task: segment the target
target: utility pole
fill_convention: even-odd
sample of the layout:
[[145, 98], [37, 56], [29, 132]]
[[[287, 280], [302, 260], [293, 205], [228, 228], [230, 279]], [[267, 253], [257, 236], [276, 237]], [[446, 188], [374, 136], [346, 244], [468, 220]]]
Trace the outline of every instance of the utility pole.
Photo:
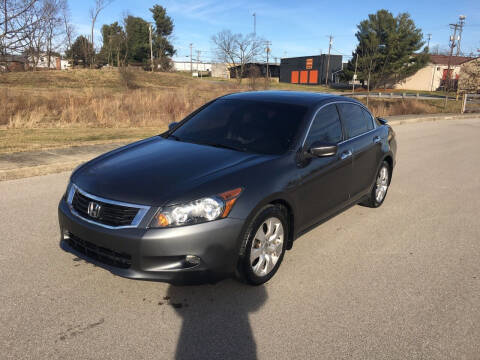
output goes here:
[[254, 11], [253, 15], [254, 23], [253, 22], [254, 28], [253, 32], [255, 36], [256, 34], [256, 14]]
[[458, 56], [460, 55], [461, 47], [460, 48], [461, 43], [463, 28], [463, 27], [465, 23], [466, 16], [464, 15], [460, 15], [459, 18], [459, 34], [457, 44], [457, 48], [456, 55]]
[[270, 41], [266, 41], [266, 51], [267, 55], [266, 68], [266, 77], [268, 83], [269, 75], [269, 59], [270, 47], [271, 43]]
[[193, 44], [191, 43], [189, 44], [190, 50], [190, 68], [191, 76], [193, 76], [193, 65], [192, 50]]
[[330, 61], [330, 56], [333, 39], [333, 37], [331, 34], [329, 37], [329, 48], [327, 61], [326, 74], [325, 85], [328, 85], [328, 76]]
[[453, 53], [454, 48], [455, 46], [457, 29], [458, 29], [460, 25], [458, 24], [450, 24], [450, 26], [454, 31], [453, 36], [450, 36], [450, 52], [448, 60], [448, 65], [446, 77], [445, 92], [446, 93], [445, 98], [444, 108], [445, 108], [447, 103], [448, 97], [448, 91], [450, 87], [450, 81], [451, 73], [450, 75], [451, 65], [451, 61]]
[[149, 23], [149, 36], [151, 59], [151, 70], [153, 73], [154, 69], [154, 65], [153, 52], [152, 35], [152, 25], [153, 24]]
[[426, 35], [428, 36], [427, 48], [429, 49], [429, 46], [432, 34], [430, 33]]
[[355, 83], [357, 75], [357, 71], [358, 57], [358, 53], [357, 51], [355, 65], [355, 69], [353, 78], [352, 89], [352, 94], [354, 93], [355, 89]]
[[200, 58], [201, 51], [199, 50], [197, 50], [197, 73], [201, 76], [199, 77], [203, 77], [201, 75], [201, 71], [199, 70]]

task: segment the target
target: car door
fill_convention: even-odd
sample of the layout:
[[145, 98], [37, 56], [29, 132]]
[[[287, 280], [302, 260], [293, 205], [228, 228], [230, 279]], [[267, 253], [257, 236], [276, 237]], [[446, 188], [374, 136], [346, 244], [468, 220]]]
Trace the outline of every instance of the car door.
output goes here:
[[352, 153], [353, 164], [352, 177], [349, 188], [350, 197], [355, 198], [369, 189], [378, 164], [377, 156], [380, 138], [375, 134], [375, 126], [372, 117], [368, 119], [365, 115], [365, 111], [361, 105], [353, 103], [339, 103], [337, 105], [345, 131], [346, 141], [344, 143]]
[[346, 147], [342, 145], [343, 137], [343, 131], [338, 112], [334, 103], [320, 109], [315, 116], [305, 140], [303, 148], [305, 152], [315, 142], [320, 142], [326, 144], [338, 144], [338, 150], [335, 155], [327, 157], [313, 158], [300, 165], [298, 170], [302, 176], [298, 192], [298, 202], [301, 208], [302, 222], [305, 228], [313, 225], [329, 215], [344, 204], [348, 198], [348, 186], [352, 170], [352, 159], [347, 153]]

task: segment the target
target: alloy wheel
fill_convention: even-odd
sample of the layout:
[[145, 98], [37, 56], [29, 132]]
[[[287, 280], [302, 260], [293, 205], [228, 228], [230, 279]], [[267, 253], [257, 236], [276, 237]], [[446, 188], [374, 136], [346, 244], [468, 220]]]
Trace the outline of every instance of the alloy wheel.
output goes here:
[[259, 227], [252, 242], [250, 254], [250, 265], [255, 275], [262, 277], [268, 275], [274, 268], [282, 254], [284, 238], [284, 229], [281, 221], [275, 217], [269, 217]]
[[379, 172], [376, 182], [375, 197], [375, 201], [376, 199], [377, 203], [381, 203], [383, 200], [386, 194], [388, 188], [389, 176], [388, 168], [386, 166], [382, 166], [382, 167]]

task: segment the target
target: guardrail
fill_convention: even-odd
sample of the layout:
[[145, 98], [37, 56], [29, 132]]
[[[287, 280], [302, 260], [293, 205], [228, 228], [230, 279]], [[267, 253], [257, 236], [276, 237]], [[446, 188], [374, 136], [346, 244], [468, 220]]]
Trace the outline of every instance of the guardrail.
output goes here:
[[[402, 93], [390, 92], [389, 93], [385, 92], [370, 92], [370, 94], [365, 93], [361, 92], [359, 93], [344, 93], [345, 96], [363, 97], [370, 96], [368, 97], [389, 98], [399, 98], [430, 99], [445, 99], [444, 95], [427, 94], [415, 93], [405, 93], [407, 92]], [[457, 100], [456, 96], [448, 96], [448, 100]]]

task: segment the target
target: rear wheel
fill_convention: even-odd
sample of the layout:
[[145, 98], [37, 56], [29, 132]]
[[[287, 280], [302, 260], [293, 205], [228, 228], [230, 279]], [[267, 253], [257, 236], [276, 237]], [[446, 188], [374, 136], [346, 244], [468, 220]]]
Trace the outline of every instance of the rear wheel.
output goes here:
[[376, 180], [372, 190], [367, 200], [361, 203], [363, 205], [374, 208], [381, 206], [386, 196], [390, 182], [391, 176], [391, 170], [388, 162], [384, 161], [383, 162], [377, 174]]
[[244, 280], [248, 283], [254, 285], [259, 285], [264, 283], [274, 276], [282, 261], [285, 252], [288, 235], [288, 223], [285, 209], [281, 206], [269, 205], [258, 213], [252, 221], [245, 235], [246, 239], [245, 252], [241, 262], [241, 270]]

